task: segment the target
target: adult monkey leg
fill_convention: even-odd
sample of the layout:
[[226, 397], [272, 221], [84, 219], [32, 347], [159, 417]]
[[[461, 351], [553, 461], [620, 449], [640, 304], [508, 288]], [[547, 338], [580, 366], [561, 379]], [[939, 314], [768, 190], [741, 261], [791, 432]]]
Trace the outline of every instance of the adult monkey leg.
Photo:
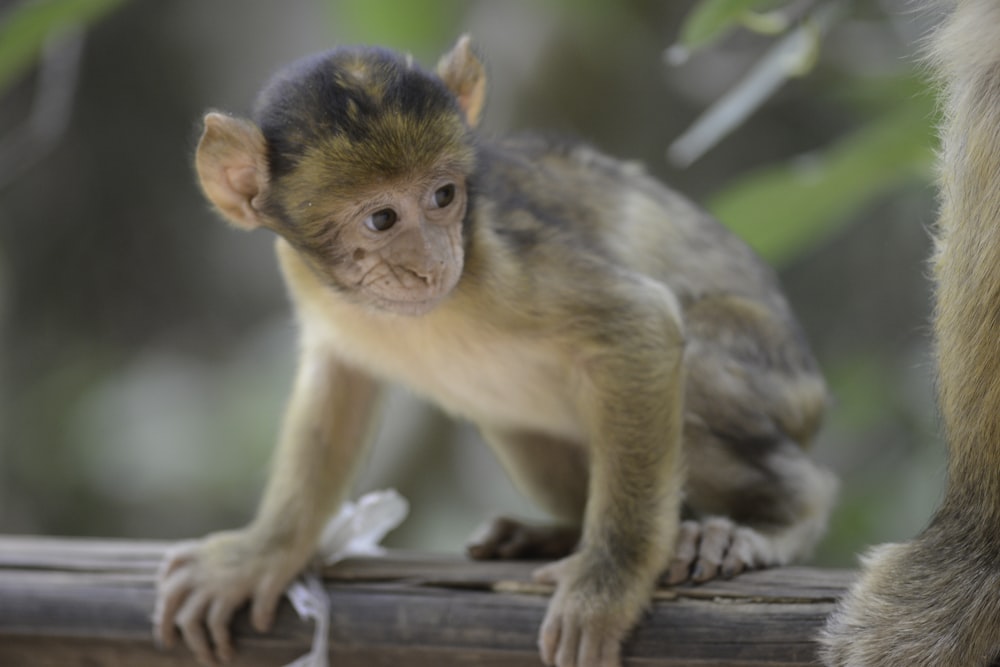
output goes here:
[[1000, 656], [1000, 340], [996, 326], [1000, 303], [1000, 4], [995, 0], [961, 0], [952, 6], [947, 20], [934, 36], [932, 55], [944, 88], [945, 123], [942, 131], [941, 204], [933, 266], [937, 286], [934, 322], [938, 356], [939, 400], [949, 448], [949, 468], [946, 497], [927, 528], [911, 542], [878, 546], [863, 559], [863, 574], [833, 614], [821, 639], [825, 664], [837, 667], [976, 667], [996, 664]]

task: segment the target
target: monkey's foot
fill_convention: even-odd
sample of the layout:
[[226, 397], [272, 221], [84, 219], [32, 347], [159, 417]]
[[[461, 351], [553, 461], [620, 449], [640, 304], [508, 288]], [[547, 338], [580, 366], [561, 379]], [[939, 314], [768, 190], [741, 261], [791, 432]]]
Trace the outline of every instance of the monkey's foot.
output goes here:
[[719, 577], [729, 578], [750, 569], [778, 565], [770, 539], [751, 528], [738, 525], [729, 519], [720, 516], [699, 520], [689, 520], [681, 523], [674, 556], [661, 577], [662, 582], [671, 585], [689, 581], [700, 583]]
[[506, 517], [497, 517], [480, 528], [467, 544], [467, 553], [471, 558], [479, 560], [496, 559], [552, 559], [565, 557], [573, 551], [580, 539], [580, 529], [576, 527], [554, 525], [546, 526], [531, 525]]

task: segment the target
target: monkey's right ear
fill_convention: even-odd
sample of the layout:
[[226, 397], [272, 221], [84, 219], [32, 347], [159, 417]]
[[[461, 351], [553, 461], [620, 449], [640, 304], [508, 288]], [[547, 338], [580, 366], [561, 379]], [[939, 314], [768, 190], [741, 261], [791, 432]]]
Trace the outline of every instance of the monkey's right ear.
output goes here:
[[258, 127], [252, 122], [211, 111], [204, 117], [204, 130], [197, 148], [195, 162], [200, 184], [207, 198], [228, 221], [237, 226], [248, 230], [261, 226], [263, 221], [257, 205], [267, 186], [266, 143]]
[[451, 51], [443, 56], [436, 67], [437, 74], [455, 96], [469, 126], [474, 127], [478, 124], [485, 101], [487, 77], [482, 63], [472, 50], [470, 37], [466, 34], [461, 36]]

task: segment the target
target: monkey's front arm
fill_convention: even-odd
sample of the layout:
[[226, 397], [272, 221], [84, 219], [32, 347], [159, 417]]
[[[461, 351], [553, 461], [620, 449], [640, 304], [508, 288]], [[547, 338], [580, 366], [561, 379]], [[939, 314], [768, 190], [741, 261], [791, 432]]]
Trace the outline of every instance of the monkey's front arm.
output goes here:
[[306, 341], [267, 489], [255, 519], [243, 530], [212, 534], [200, 540], [179, 544], [168, 556], [160, 572], [154, 631], [157, 639], [167, 647], [176, 642], [176, 626], [200, 662], [209, 666], [232, 658], [233, 651], [229, 628], [233, 612], [249, 599], [253, 626], [263, 632], [271, 626], [275, 608], [286, 587], [312, 556], [325, 521], [344, 498], [368, 436], [369, 423], [380, 388], [371, 377], [343, 363], [322, 344]]
[[[539, 643], [544, 662], [561, 667], [620, 667], [620, 644], [650, 600], [656, 580], [671, 556], [678, 529], [681, 499], [681, 445], [683, 373], [683, 335], [674, 295], [660, 285], [626, 285], [626, 294], [608, 295], [602, 306], [618, 302], [613, 322], [601, 321], [599, 337], [582, 343], [578, 403], [589, 436], [590, 478], [582, 541], [578, 552], [540, 571], [538, 577], [558, 584], [540, 632]], [[588, 339], [588, 315], [578, 319], [583, 339]]]

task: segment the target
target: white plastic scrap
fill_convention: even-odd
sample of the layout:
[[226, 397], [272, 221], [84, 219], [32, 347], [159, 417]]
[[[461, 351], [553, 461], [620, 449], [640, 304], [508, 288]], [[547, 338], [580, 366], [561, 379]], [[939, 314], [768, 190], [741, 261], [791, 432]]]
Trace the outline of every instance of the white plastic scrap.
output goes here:
[[[379, 544], [386, 534], [399, 525], [405, 518], [409, 510], [408, 502], [394, 489], [367, 493], [354, 503], [346, 502], [339, 513], [328, 522], [321, 537], [318, 555], [322, 563], [328, 565], [350, 556], [359, 555], [378, 555], [385, 551]], [[302, 620], [314, 619], [316, 624], [311, 651], [306, 655], [291, 663], [285, 667], [328, 667], [327, 653], [330, 618], [330, 603], [319, 577], [315, 572], [306, 572], [287, 589], [286, 594]]]

